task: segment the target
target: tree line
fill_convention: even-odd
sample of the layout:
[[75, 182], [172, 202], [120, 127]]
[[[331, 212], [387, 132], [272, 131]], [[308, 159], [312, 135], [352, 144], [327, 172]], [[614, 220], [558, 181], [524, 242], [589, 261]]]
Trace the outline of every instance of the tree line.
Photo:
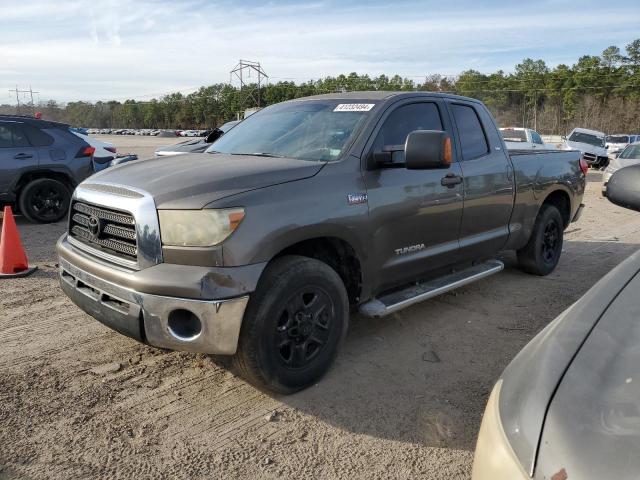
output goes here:
[[[68, 123], [75, 126], [99, 128], [208, 129], [235, 118], [247, 108], [268, 105], [287, 100], [316, 94], [360, 90], [427, 91], [452, 93], [480, 99], [488, 106], [501, 125], [531, 127], [544, 134], [565, 133], [577, 126], [613, 133], [640, 133], [640, 38], [628, 44], [623, 52], [616, 46], [607, 47], [601, 55], [580, 57], [571, 67], [563, 64], [550, 69], [543, 60], [525, 59], [516, 66], [513, 73], [498, 72], [487, 74], [470, 69], [455, 77], [433, 74], [417, 80], [403, 77], [382, 75], [375, 77], [353, 73], [299, 83], [281, 81], [262, 86], [250, 85], [241, 88], [222, 83], [202, 87], [195, 92], [185, 95], [179, 92], [146, 101], [102, 101], [94, 102], [76, 101], [63, 104], [50, 100], [31, 107], [42, 112], [43, 118]], [[0, 113], [17, 113], [15, 106], [0, 105]]]

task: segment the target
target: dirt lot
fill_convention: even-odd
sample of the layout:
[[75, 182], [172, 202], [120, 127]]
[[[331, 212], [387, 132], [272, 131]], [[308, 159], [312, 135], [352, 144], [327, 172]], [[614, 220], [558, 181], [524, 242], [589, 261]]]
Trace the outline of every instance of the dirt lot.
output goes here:
[[[30, 258], [40, 269], [31, 278], [0, 281], [0, 478], [375, 478], [469, 478], [475, 440], [487, 395], [501, 371], [523, 345], [619, 262], [635, 251], [640, 240], [640, 215], [614, 206], [599, 197], [599, 174], [592, 173], [586, 198], [587, 209], [580, 222], [569, 227], [561, 263], [554, 273], [544, 279], [527, 275], [516, 269], [514, 255], [505, 253], [506, 271], [490, 278], [378, 321], [353, 316], [347, 343], [332, 371], [316, 386], [290, 397], [276, 397], [260, 392], [228, 372], [220, 361], [199, 355], [158, 351], [113, 332], [83, 313], [63, 296], [58, 286], [54, 242], [65, 229], [64, 224], [41, 226], [18, 222]], [[155, 142], [170, 143], [172, 139], [116, 138], [123, 150], [140, 151], [135, 145]]]

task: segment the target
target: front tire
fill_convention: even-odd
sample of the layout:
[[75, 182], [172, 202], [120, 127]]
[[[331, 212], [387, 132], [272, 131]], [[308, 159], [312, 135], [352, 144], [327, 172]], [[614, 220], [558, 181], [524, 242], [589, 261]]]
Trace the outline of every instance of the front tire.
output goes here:
[[233, 365], [245, 379], [259, 388], [278, 393], [289, 394], [305, 388], [317, 382], [328, 370], [346, 336], [349, 316], [349, 304], [346, 289], [339, 275], [328, 265], [315, 259], [298, 256], [285, 256], [276, 259], [267, 266], [247, 307], [243, 321], [237, 352], [233, 359]]
[[69, 207], [71, 195], [67, 187], [61, 182], [57, 180], [45, 178], [40, 178], [29, 182], [22, 190], [19, 196], [18, 205], [21, 213], [30, 221], [36, 223], [50, 223], [60, 221], [66, 214]]
[[526, 246], [517, 252], [517, 257], [521, 268], [525, 271], [532, 274], [543, 276], [550, 274], [556, 267], [562, 251], [564, 225], [562, 217], [558, 209], [552, 205], [543, 205], [536, 219], [531, 236]]

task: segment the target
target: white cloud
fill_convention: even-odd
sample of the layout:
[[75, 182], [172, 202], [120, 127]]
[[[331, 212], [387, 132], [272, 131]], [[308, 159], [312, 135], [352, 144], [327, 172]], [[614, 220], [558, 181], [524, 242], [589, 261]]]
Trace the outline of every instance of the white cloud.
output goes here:
[[452, 74], [472, 67], [485, 72], [501, 68], [509, 70], [526, 55], [542, 58], [553, 64], [574, 62], [579, 55], [599, 52], [611, 43], [622, 46], [636, 37], [640, 13], [633, 7], [622, 17], [614, 4], [587, 6], [576, 12], [575, 4], [560, 1], [542, 5], [528, 5], [527, 9], [472, 5], [444, 7], [421, 2], [361, 5], [329, 1], [300, 4], [269, 3], [252, 6], [236, 2], [92, 0], [53, 2], [42, 0], [24, 0], [15, 8], [3, 7], [0, 0], [0, 103], [11, 100], [2, 95], [2, 87], [31, 84], [40, 91], [42, 98], [71, 99], [145, 98], [149, 95], [228, 81], [229, 71], [240, 58], [259, 60], [272, 78], [293, 78], [299, 81], [353, 71], [375, 75], [382, 73], [415, 76], [433, 73]]

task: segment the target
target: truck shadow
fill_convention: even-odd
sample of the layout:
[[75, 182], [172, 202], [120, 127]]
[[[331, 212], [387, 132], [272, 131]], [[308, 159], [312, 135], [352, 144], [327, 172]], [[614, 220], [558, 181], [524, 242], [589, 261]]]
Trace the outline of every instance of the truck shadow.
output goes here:
[[611, 269], [638, 249], [638, 245], [606, 241], [582, 242], [565, 241], [563, 256], [556, 272], [546, 277], [536, 277], [520, 272], [513, 253], [504, 254], [505, 272], [413, 307], [387, 318], [374, 320], [352, 314], [348, 339], [335, 365], [319, 384], [295, 395], [279, 398], [282, 402], [337, 427], [353, 433], [430, 446], [473, 450], [488, 394], [501, 372], [522, 347], [546, 325], [581, 296]]

